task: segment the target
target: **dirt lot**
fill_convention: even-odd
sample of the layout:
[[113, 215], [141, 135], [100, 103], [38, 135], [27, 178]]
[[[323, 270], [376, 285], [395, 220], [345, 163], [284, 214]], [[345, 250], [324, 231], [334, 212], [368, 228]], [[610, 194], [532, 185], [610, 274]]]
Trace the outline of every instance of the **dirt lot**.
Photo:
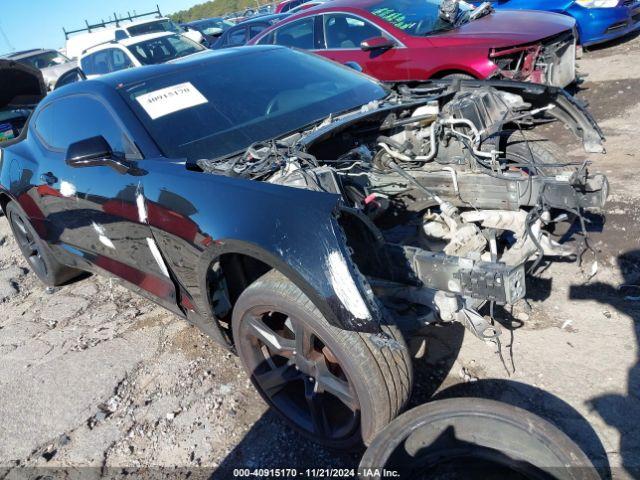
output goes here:
[[[20, 470], [26, 466], [64, 467], [71, 475], [78, 472], [100, 474], [102, 467], [118, 474], [121, 468], [152, 466], [170, 467], [161, 472], [171, 477], [176, 473], [230, 478], [233, 467], [319, 467], [357, 465], [358, 455], [338, 455], [302, 440], [271, 413], [250, 385], [237, 359], [181, 320], [105, 279], [90, 277], [49, 294], [25, 268], [4, 218], [0, 218], [0, 469], [0, 478], [23, 472], [42, 474], [42, 470]], [[505, 343], [511, 343], [515, 373], [508, 375], [492, 346], [485, 345], [455, 326], [434, 328], [428, 339], [428, 356], [416, 361], [416, 390], [411, 402], [414, 406], [436, 396], [469, 395], [495, 398], [529, 409], [546, 418], [568, 433], [604, 472], [616, 478], [640, 478], [640, 186], [636, 169], [640, 163], [640, 37], [588, 52], [580, 62], [582, 72], [590, 75], [577, 93], [590, 107], [608, 137], [606, 156], [593, 155], [593, 168], [609, 175], [612, 191], [605, 225], [591, 224], [593, 246], [598, 250], [598, 274], [589, 282], [575, 263], [555, 263], [529, 282], [532, 310], [515, 312], [519, 321], [504, 322], [515, 328], [505, 331]], [[584, 155], [577, 144], [551, 129], [551, 136], [564, 139], [570, 155]], [[591, 271], [593, 257], [587, 257], [585, 269]], [[505, 349], [507, 367], [512, 368], [509, 352]]]

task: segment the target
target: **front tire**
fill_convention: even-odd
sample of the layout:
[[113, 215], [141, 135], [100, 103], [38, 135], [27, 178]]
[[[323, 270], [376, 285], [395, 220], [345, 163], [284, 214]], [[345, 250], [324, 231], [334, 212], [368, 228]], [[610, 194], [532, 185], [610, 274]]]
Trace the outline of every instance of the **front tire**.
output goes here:
[[232, 323], [235, 345], [241, 360], [254, 385], [265, 400], [276, 411], [296, 430], [313, 441], [335, 449], [350, 450], [369, 443], [381, 429], [399, 413], [409, 398], [412, 386], [412, 367], [408, 350], [396, 326], [383, 327], [385, 333], [395, 340], [395, 346], [379, 346], [372, 341], [369, 335], [340, 329], [330, 325], [315, 306], [296, 286], [280, 273], [272, 270], [251, 284], [240, 296], [234, 308]]
[[18, 205], [14, 202], [9, 202], [6, 208], [6, 215], [15, 239], [22, 253], [32, 270], [45, 285], [52, 287], [62, 285], [80, 274], [81, 272], [66, 266], [56, 260], [47, 244], [42, 240], [30, 222], [27, 215], [22, 212]]

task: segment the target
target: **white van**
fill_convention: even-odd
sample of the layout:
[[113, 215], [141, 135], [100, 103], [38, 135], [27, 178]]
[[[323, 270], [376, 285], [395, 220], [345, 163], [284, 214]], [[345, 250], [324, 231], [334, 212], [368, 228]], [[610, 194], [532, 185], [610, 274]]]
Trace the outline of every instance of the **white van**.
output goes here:
[[[123, 40], [127, 38], [153, 33], [166, 32], [181, 34], [198, 43], [202, 43], [204, 38], [201, 33], [193, 29], [183, 29], [168, 18], [162, 16], [158, 7], [157, 11], [135, 15], [130, 15], [119, 18], [114, 14], [114, 20], [105, 21], [92, 25], [87, 22], [85, 28], [69, 31], [63, 28], [66, 39], [66, 55], [71, 58], [79, 58], [83, 52], [92, 47], [107, 42]], [[137, 20], [141, 17], [150, 16], [151, 14], [156, 18]]]

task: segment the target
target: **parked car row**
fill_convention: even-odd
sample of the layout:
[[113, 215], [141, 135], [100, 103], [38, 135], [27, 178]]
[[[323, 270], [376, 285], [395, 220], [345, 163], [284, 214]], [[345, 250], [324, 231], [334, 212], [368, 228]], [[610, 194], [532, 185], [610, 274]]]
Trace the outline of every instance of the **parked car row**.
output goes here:
[[41, 70], [49, 90], [53, 89], [60, 75], [80, 67], [86, 75], [93, 77], [127, 68], [170, 61], [201, 51], [194, 43], [213, 49], [252, 45], [278, 45], [306, 50], [355, 68], [383, 81], [420, 81], [432, 78], [495, 79], [500, 78], [566, 87], [577, 80], [576, 59], [580, 43], [588, 45], [615, 38], [640, 28], [640, 0], [569, 0], [560, 6], [547, 4], [542, 0], [532, 3], [527, 0], [502, 0], [475, 6], [469, 3], [450, 0], [427, 0], [423, 2], [404, 0], [285, 0], [275, 6], [247, 11], [245, 17], [230, 21], [221, 17], [200, 20], [177, 25], [157, 11], [103, 21], [79, 30], [65, 31], [67, 56], [54, 50], [33, 50], [14, 53], [3, 57], [30, 65]]

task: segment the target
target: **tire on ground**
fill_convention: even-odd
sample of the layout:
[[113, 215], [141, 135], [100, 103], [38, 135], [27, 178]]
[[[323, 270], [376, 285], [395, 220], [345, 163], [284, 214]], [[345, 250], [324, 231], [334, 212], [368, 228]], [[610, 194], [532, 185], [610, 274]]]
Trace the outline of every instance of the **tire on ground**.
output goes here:
[[[341, 329], [329, 324], [320, 312], [299, 288], [278, 271], [271, 270], [246, 288], [238, 299], [233, 312], [233, 332], [236, 346], [246, 370], [247, 366], [238, 339], [240, 324], [247, 311], [256, 306], [269, 306], [280, 312], [294, 316], [312, 329], [315, 333], [332, 351], [341, 367], [353, 382], [361, 409], [360, 413], [361, 427], [357, 435], [332, 442], [321, 442], [330, 447], [349, 450], [370, 443], [378, 432], [397, 416], [408, 400], [412, 390], [413, 371], [410, 356], [403, 337], [396, 326], [382, 326], [383, 332], [396, 341], [396, 346], [381, 346], [373, 342], [370, 335]], [[278, 412], [295, 429], [312, 440], [320, 441], [309, 432], [298, 427], [286, 418], [286, 412]], [[273, 406], [265, 394], [260, 392], [264, 399]], [[254, 385], [260, 390], [254, 380]]]
[[[12, 201], [6, 205], [6, 215], [10, 225], [13, 234], [23, 255], [29, 266], [43, 283], [48, 286], [59, 286], [68, 282], [83, 272], [66, 266], [59, 262], [54, 256], [49, 247], [40, 237], [30, 222], [28, 217], [16, 203]], [[32, 239], [33, 250], [37, 249], [43, 268], [36, 268], [30, 259], [34, 252], [26, 245], [20, 241], [20, 226], [23, 226], [29, 238]]]
[[[501, 402], [479, 398], [454, 398], [431, 402], [408, 411], [389, 424], [377, 437], [361, 459], [360, 467], [363, 472], [376, 467], [399, 471], [401, 478], [463, 478], [468, 479], [485, 478], [556, 478], [560, 480], [595, 480], [600, 478], [586, 454], [564, 433], [545, 420], [523, 409]], [[363, 475], [363, 479], [380, 478]]]

